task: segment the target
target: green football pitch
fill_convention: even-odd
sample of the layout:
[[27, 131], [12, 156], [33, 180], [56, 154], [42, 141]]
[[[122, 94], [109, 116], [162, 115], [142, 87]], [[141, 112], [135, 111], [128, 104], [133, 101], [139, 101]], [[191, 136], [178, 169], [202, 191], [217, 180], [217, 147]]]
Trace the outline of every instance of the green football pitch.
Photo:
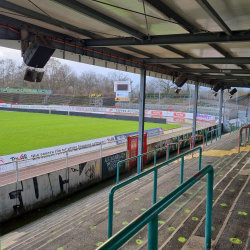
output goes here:
[[[80, 117], [60, 115], [14, 112], [0, 111], [0, 137], [1, 143], [0, 152], [0, 156], [43, 148], [61, 145], [71, 143], [94, 139], [109, 136], [138, 131], [138, 122], [130, 121], [113, 120], [109, 119]], [[150, 129], [158, 127], [162, 127], [164, 130], [172, 128], [179, 127], [178, 125], [161, 124], [153, 123], [145, 123], [145, 129]]]

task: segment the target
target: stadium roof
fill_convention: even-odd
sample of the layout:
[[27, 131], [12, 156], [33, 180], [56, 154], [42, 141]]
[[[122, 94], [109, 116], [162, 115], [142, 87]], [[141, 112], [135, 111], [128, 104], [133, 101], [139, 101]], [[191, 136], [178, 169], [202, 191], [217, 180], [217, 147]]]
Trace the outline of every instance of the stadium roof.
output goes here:
[[190, 82], [197, 81], [206, 87], [220, 83], [227, 87], [250, 87], [250, 7], [249, 0], [125, 0], [42, 0], [0, 0], [0, 46], [20, 49], [20, 29], [27, 26], [51, 38], [56, 49], [54, 56], [66, 59], [130, 72], [139, 73], [141, 68], [147, 69], [148, 75], [167, 79], [175, 77], [184, 72], [188, 75]]

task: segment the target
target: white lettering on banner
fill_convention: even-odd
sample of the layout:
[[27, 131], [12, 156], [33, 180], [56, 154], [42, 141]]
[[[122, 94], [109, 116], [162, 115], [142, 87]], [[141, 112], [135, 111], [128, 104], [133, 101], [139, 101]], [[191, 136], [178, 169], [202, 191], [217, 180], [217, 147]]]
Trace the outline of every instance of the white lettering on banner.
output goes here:
[[[106, 137], [87, 141], [85, 141], [57, 146], [55, 147], [45, 148], [26, 152], [3, 156], [0, 156], [0, 173], [10, 171], [15, 169], [15, 163], [13, 163], [2, 165], [1, 164], [7, 163], [12, 161], [21, 160], [25, 161], [18, 162], [18, 168], [21, 168], [38, 164], [44, 163], [48, 161], [54, 160], [66, 157], [66, 153], [61, 153], [68, 150], [75, 150], [70, 152], [69, 151], [69, 156], [80, 154], [100, 149], [100, 144], [103, 143], [102, 148], [107, 148], [111, 146], [116, 146], [115, 137], [113, 136]], [[36, 159], [31, 159], [36, 157], [40, 157]], [[29, 160], [24, 160], [26, 159], [30, 159]]]

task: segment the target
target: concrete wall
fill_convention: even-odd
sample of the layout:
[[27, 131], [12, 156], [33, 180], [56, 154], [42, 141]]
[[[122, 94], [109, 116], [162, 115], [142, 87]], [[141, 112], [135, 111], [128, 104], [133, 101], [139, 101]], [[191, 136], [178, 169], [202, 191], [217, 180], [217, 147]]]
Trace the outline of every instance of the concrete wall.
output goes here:
[[97, 159], [92, 161], [73, 166], [69, 168], [56, 171], [21, 181], [0, 187], [0, 222], [10, 219], [39, 207], [66, 196], [93, 184], [101, 181], [102, 174], [101, 159]]

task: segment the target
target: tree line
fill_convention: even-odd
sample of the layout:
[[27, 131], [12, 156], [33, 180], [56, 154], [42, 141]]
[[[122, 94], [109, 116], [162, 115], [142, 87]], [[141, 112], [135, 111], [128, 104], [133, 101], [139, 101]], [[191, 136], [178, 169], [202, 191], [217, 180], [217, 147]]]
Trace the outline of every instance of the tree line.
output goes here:
[[[106, 97], [115, 97], [114, 88], [114, 81], [131, 81], [131, 79], [127, 73], [119, 71], [114, 71], [107, 74], [102, 74], [92, 71], [85, 71], [78, 76], [72, 67], [54, 58], [51, 58], [45, 67], [45, 71], [43, 79], [41, 83], [23, 81], [24, 74], [27, 67], [24, 63], [19, 65], [13, 59], [4, 59], [0, 60], [0, 87], [40, 89], [52, 89], [56, 95], [57, 94], [80, 95], [89, 96], [89, 94], [101, 94]], [[175, 95], [176, 85], [170, 80], [161, 79], [152, 77], [147, 77], [146, 84], [146, 93], [155, 95], [159, 94], [168, 94]], [[213, 91], [203, 87], [199, 87], [199, 94], [201, 98], [217, 100], [219, 96], [215, 97], [213, 95]], [[193, 95], [194, 91], [194, 86], [191, 84], [185, 84], [181, 89], [180, 95]], [[132, 82], [132, 97], [139, 97], [139, 82]], [[249, 91], [244, 89], [238, 89], [238, 97], [249, 93]]]

